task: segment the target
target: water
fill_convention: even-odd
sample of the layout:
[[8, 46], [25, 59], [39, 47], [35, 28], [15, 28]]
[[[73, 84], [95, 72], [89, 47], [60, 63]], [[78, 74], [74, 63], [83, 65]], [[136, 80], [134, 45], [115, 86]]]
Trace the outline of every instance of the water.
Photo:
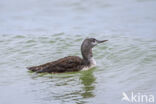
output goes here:
[[[0, 104], [69, 104], [127, 104], [127, 101], [121, 101], [123, 91], [129, 94], [132, 92], [138, 93], [152, 94], [156, 97], [156, 43], [156, 5], [156, 0], [104, 0], [106, 1], [100, 0], [95, 1], [85, 0], [86, 1], [78, 0], [55, 0], [51, 1], [35, 0], [16, 0], [12, 1], [6, 0], [0, 0], [0, 58]], [[97, 62], [97, 67], [87, 71], [58, 74], [37, 74], [28, 72], [25, 67], [29, 66], [38, 65], [64, 57], [70, 55], [74, 55], [81, 56], [80, 49], [81, 42], [87, 37], [95, 37], [98, 39], [108, 39], [109, 41], [94, 48], [93, 53], [94, 57]]]

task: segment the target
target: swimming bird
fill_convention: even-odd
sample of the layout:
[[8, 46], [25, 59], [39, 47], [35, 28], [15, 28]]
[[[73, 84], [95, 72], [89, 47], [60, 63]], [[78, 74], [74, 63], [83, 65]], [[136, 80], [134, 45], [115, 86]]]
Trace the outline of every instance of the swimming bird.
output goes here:
[[103, 40], [101, 41], [94, 38], [87, 38], [82, 42], [81, 49], [82, 58], [81, 58], [77, 56], [70, 56], [59, 59], [55, 61], [51, 62], [41, 65], [38, 66], [28, 67], [28, 69], [34, 72], [40, 73], [45, 72], [50, 73], [54, 73], [71, 72], [83, 70], [86, 70], [96, 66], [96, 63], [93, 57], [92, 50], [92, 48], [96, 46], [97, 44], [102, 43], [107, 41], [109, 40]]

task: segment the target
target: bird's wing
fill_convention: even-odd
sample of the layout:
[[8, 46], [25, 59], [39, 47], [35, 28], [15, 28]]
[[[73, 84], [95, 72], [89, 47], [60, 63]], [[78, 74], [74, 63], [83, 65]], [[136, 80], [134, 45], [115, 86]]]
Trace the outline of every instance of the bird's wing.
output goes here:
[[82, 59], [80, 57], [76, 56], [70, 56], [63, 58], [56, 61], [51, 62], [38, 66], [28, 68], [33, 71], [40, 72], [64, 72], [77, 71], [82, 69]]

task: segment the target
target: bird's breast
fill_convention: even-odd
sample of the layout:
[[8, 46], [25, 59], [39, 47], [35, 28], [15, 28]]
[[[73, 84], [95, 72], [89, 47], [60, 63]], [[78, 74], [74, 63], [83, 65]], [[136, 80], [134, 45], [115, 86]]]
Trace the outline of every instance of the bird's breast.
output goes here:
[[96, 62], [93, 57], [92, 59], [91, 57], [90, 62], [91, 64], [89, 66], [85, 66], [82, 70], [88, 70], [96, 66]]
[[94, 58], [92, 58], [90, 59], [91, 65], [96, 66], [96, 62]]

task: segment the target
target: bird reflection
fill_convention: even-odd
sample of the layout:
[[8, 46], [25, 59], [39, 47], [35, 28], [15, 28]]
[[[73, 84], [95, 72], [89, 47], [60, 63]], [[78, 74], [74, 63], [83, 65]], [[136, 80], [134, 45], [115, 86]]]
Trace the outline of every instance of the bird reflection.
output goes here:
[[90, 69], [90, 70], [82, 72], [81, 76], [80, 77], [81, 82], [84, 86], [83, 87], [84, 93], [83, 93], [80, 95], [84, 98], [88, 98], [93, 97], [95, 96], [93, 92], [93, 91], [95, 88], [96, 87], [92, 84], [94, 83], [96, 79], [93, 74], [93, 69]]
[[[43, 79], [38, 83], [41, 85], [45, 85], [44, 88], [40, 89], [37, 89], [36, 92], [42, 92], [42, 94], [40, 95], [45, 96], [40, 100], [47, 101], [52, 101], [54, 100], [64, 102], [75, 102], [77, 104], [84, 104], [89, 102], [85, 99], [91, 98], [95, 96], [93, 92], [94, 92], [95, 87], [95, 83], [94, 85], [96, 79], [93, 74], [94, 69], [91, 69], [87, 71], [82, 71], [79, 73], [73, 73], [55, 74], [44, 74], [41, 78]], [[79, 81], [76, 80], [78, 77]], [[35, 78], [31, 78], [33, 79], [36, 79], [36, 76]], [[38, 79], [40, 76], [37, 77]]]

